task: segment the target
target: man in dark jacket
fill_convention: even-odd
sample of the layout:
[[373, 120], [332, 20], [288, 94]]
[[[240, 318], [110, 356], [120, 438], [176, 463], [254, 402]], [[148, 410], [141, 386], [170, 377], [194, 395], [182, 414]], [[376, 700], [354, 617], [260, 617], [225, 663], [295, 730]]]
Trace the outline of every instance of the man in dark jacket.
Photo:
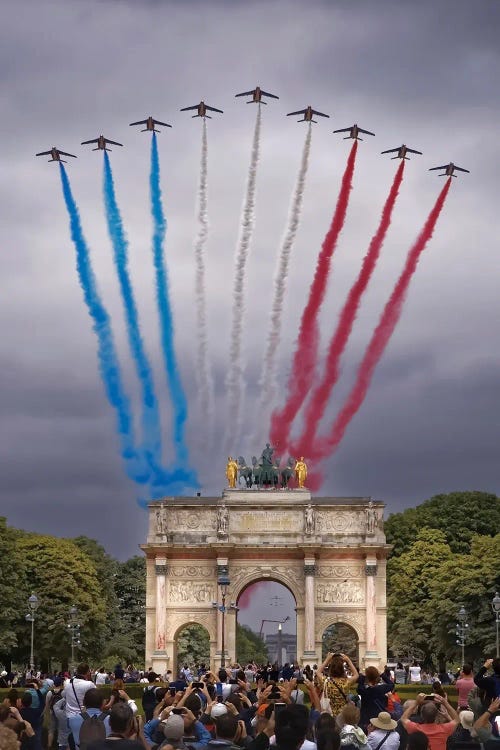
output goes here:
[[[475, 676], [474, 681], [479, 688], [485, 690], [487, 699], [486, 703], [488, 706], [491, 701], [500, 696], [500, 658], [496, 657], [495, 659], [487, 659], [484, 664]], [[493, 670], [493, 675], [489, 676], [485, 675], [491, 667]]]

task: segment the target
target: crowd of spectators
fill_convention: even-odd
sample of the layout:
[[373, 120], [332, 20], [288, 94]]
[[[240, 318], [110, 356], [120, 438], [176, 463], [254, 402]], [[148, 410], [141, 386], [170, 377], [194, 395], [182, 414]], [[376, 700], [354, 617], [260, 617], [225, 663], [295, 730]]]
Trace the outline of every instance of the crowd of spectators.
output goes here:
[[[11, 680], [8, 695], [0, 707], [0, 750], [42, 750], [42, 725], [48, 726], [48, 747], [63, 750], [393, 750], [500, 750], [500, 659], [488, 660], [474, 676], [471, 665], [464, 665], [456, 680], [458, 703], [457, 710], [449, 703], [445, 683], [434, 681], [432, 694], [418, 693], [417, 698], [402, 703], [398, 691], [398, 666], [378, 671], [373, 665], [360, 672], [346, 654], [331, 653], [319, 667], [301, 669], [298, 665], [234, 666], [215, 673], [205, 667], [184, 665], [175, 680], [170, 672], [159, 676], [151, 670], [144, 674], [118, 664], [112, 674], [101, 668], [92, 672], [87, 664], [80, 664], [73, 676], [60, 674], [49, 677], [27, 673], [19, 680]], [[133, 671], [134, 683], [142, 682], [141, 699], [136, 702], [126, 692]], [[421, 684], [422, 670], [413, 674], [408, 670], [410, 682]], [[102, 687], [110, 682], [111, 690]]]

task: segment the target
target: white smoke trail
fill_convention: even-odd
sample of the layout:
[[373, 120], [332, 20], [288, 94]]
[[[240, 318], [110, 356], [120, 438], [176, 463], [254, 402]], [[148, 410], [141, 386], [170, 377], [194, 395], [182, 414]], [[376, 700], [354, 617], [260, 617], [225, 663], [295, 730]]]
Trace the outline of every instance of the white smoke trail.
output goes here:
[[288, 276], [289, 263], [299, 224], [309, 160], [312, 130], [311, 123], [309, 123], [304, 144], [300, 166], [290, 207], [287, 225], [277, 259], [274, 280], [274, 291], [271, 316], [261, 376], [259, 383], [261, 397], [257, 415], [258, 423], [255, 441], [267, 438], [261, 431], [263, 427], [268, 428], [268, 413], [275, 397], [276, 387], [277, 353], [281, 337], [283, 308]]
[[230, 357], [228, 373], [226, 381], [229, 411], [227, 425], [226, 443], [229, 448], [231, 443], [239, 433], [241, 425], [243, 382], [242, 342], [243, 319], [245, 308], [245, 281], [246, 267], [255, 221], [255, 200], [256, 178], [260, 150], [261, 106], [258, 104], [246, 190], [243, 206], [240, 231], [235, 258], [235, 277], [233, 294], [232, 323], [230, 342]]
[[206, 121], [203, 117], [202, 130], [202, 140], [197, 219], [199, 228], [194, 247], [196, 268], [195, 281], [195, 293], [198, 343], [196, 361], [196, 370], [198, 382], [200, 407], [207, 431], [211, 431], [214, 413], [214, 403], [213, 384], [210, 371], [208, 356], [208, 331], [206, 309], [205, 254], [208, 236], [207, 193], [207, 161], [208, 153]]

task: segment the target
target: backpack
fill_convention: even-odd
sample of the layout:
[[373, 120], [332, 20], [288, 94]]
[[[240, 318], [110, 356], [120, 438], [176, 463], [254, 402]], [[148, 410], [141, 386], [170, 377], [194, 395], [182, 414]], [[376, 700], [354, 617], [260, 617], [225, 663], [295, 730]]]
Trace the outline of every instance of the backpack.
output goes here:
[[88, 745], [95, 740], [104, 740], [106, 737], [106, 729], [104, 723], [107, 713], [102, 713], [91, 717], [86, 711], [82, 711], [81, 714], [83, 721], [80, 728], [79, 737], [79, 744], [80, 750], [87, 750]]
[[148, 686], [144, 688], [142, 699], [142, 706], [145, 712], [148, 709], [154, 710], [158, 702], [156, 695], [157, 685], [152, 686]]
[[50, 700], [50, 704], [49, 707], [51, 712], [54, 713], [54, 705], [64, 698], [63, 697], [62, 691], [56, 693], [55, 694], [54, 692]]

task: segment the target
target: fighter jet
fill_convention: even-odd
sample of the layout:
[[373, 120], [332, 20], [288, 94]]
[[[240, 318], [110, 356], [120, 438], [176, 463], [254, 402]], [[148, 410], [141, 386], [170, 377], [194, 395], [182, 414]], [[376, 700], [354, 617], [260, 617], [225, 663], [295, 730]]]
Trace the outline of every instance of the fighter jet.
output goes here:
[[95, 151], [98, 150], [102, 150], [111, 151], [111, 149], [107, 148], [107, 144], [111, 144], [119, 146], [123, 146], [123, 144], [116, 142], [106, 138], [102, 134], [98, 138], [82, 142], [81, 145], [85, 145], [90, 144], [97, 143], [97, 147], [91, 150]]
[[333, 132], [336, 133], [347, 132], [350, 134], [343, 139], [347, 139], [351, 138], [353, 139], [364, 140], [359, 137], [359, 133], [367, 134], [372, 136], [376, 135], [373, 132], [365, 130], [360, 127], [356, 124], [352, 126], [347, 128], [334, 130]]
[[287, 114], [287, 116], [292, 116], [302, 114], [305, 116], [297, 122], [307, 121], [316, 123], [317, 121], [313, 119], [313, 115], [321, 116], [324, 117], [329, 118], [330, 116], [315, 110], [309, 105], [308, 105], [306, 109], [293, 112]]
[[428, 169], [431, 171], [443, 169], [445, 172], [438, 176], [446, 176], [455, 177], [458, 176], [454, 174], [455, 170], [458, 170], [466, 173], [470, 173], [470, 170], [465, 169], [457, 166], [451, 161], [449, 164]]
[[412, 149], [403, 144], [403, 145], [397, 148], [391, 149], [381, 152], [382, 154], [393, 153], [397, 153], [396, 157], [392, 157], [392, 159], [398, 159], [396, 158], [405, 159], [410, 159], [405, 154], [410, 153], [422, 155], [422, 152]]
[[182, 111], [197, 110], [197, 114], [192, 116], [193, 118], [198, 117], [208, 118], [211, 119], [211, 116], [207, 114], [207, 110], [219, 113], [223, 113], [223, 111], [219, 109], [207, 105], [202, 101], [197, 105], [190, 106], [179, 110]]
[[271, 93], [263, 91], [258, 85], [254, 90], [240, 93], [235, 95], [235, 97], [252, 96], [252, 99], [245, 103], [257, 103], [268, 104], [264, 101], [262, 99], [263, 96], [270, 97], [275, 99], [279, 99], [279, 97]]
[[140, 121], [135, 122], [130, 124], [130, 126], [136, 126], [142, 124], [146, 125], [146, 127], [140, 131], [142, 132], [151, 131], [158, 132], [162, 132], [154, 127], [156, 125], [160, 125], [171, 128], [172, 126], [169, 124], [156, 120], [150, 115], [146, 120]]
[[37, 153], [36, 156], [47, 155], [51, 155], [49, 162], [53, 162], [60, 161], [58, 162], [68, 163], [59, 157], [62, 155], [74, 158], [78, 158], [76, 156], [66, 152], [61, 151], [54, 146], [49, 151], [41, 152]]

